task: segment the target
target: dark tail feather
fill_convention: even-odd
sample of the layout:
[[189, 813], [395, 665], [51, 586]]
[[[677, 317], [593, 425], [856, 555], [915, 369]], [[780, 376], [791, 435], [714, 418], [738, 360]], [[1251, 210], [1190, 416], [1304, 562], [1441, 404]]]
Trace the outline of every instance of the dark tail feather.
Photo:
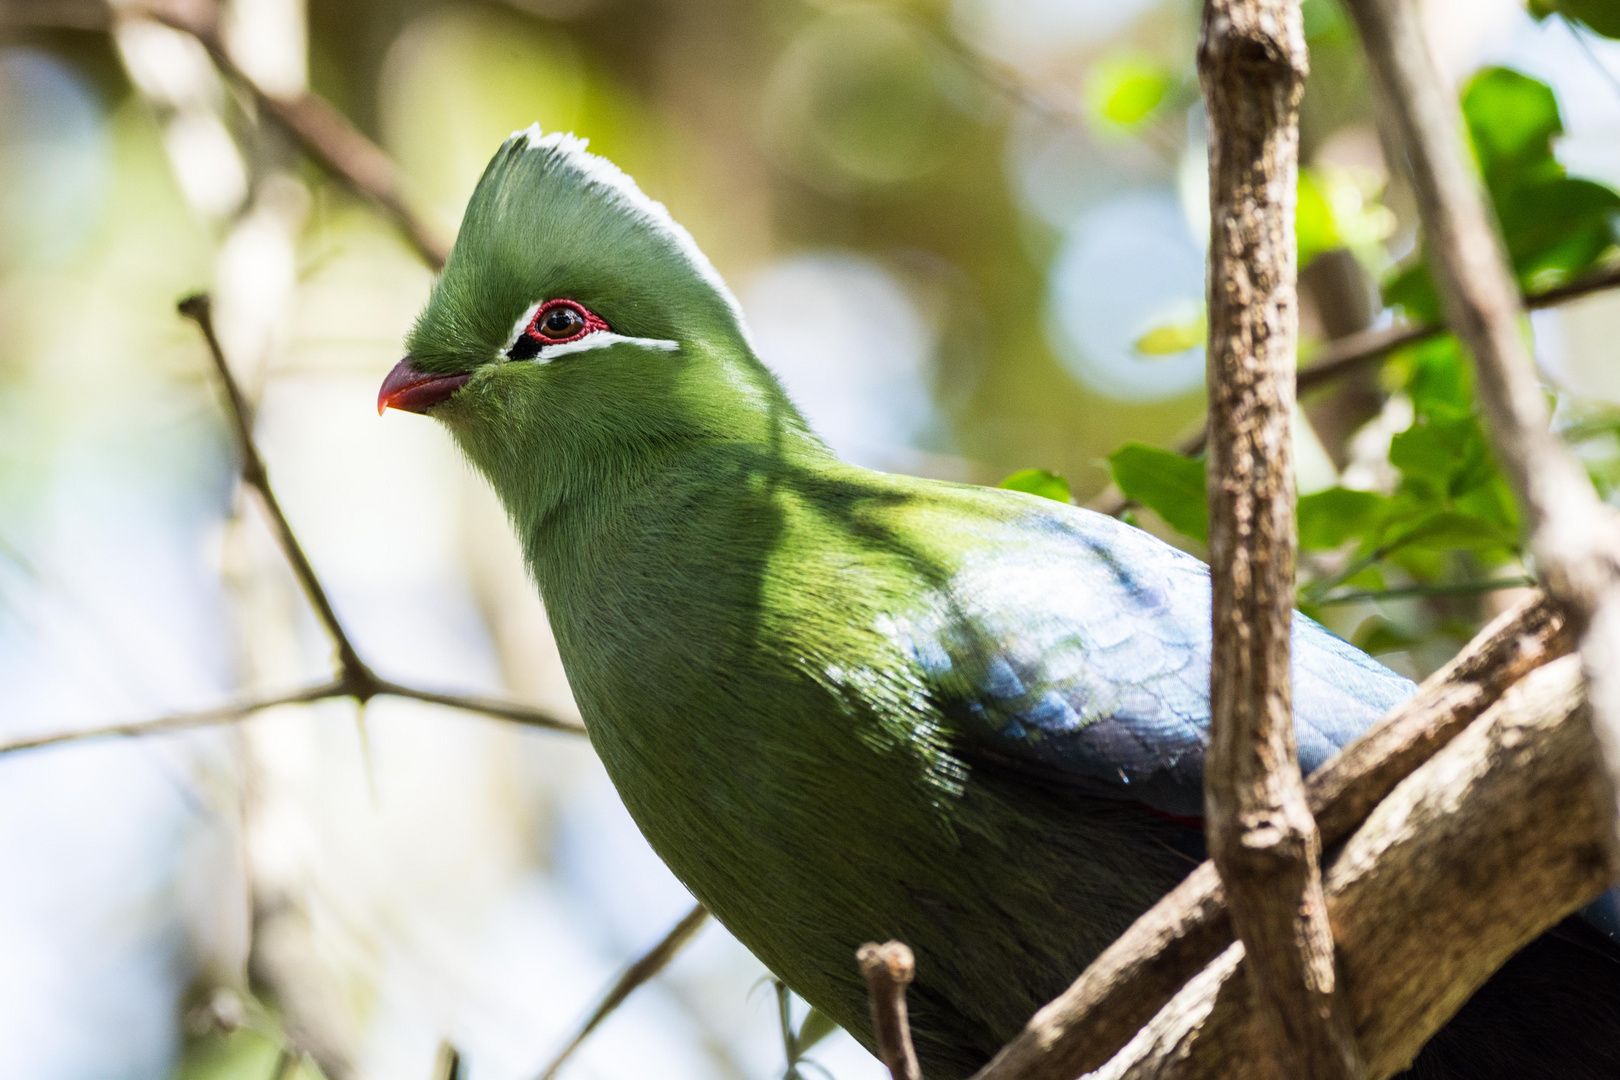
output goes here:
[[1574, 915], [1522, 949], [1468, 1001], [1455, 1017], [1431, 1039], [1411, 1066], [1394, 1080], [1614, 1080], [1620, 1076], [1620, 946]]

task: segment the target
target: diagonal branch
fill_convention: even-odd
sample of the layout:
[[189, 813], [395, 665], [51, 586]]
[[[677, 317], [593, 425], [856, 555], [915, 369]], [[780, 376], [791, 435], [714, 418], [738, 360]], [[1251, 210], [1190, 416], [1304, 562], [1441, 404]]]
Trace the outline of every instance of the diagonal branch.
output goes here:
[[[1447, 324], [1426, 324], [1393, 326], [1359, 332], [1335, 340], [1316, 354], [1312, 362], [1298, 369], [1295, 375], [1296, 394], [1302, 396], [1378, 362], [1399, 349], [1438, 337], [1451, 331]], [[1587, 274], [1558, 286], [1521, 296], [1525, 310], [1544, 310], [1620, 287], [1620, 266], [1612, 266]], [[1085, 504], [1088, 508], [1116, 517], [1131, 505], [1115, 485], [1111, 484]], [[1207, 430], [1202, 425], [1197, 432], [1181, 440], [1174, 449], [1184, 456], [1195, 456], [1203, 451], [1207, 440]]]
[[522, 725], [580, 735], [586, 734], [585, 728], [578, 723], [558, 718], [544, 711], [528, 706], [480, 695], [437, 692], [401, 684], [379, 677], [376, 681], [377, 695], [405, 698], [474, 713]]
[[1353, 1080], [1365, 1073], [1337, 970], [1320, 865], [1321, 843], [1297, 759], [1291, 703], [1290, 642], [1294, 603], [1295, 497], [1290, 431], [1298, 334], [1294, 201], [1298, 167], [1298, 110], [1307, 68], [1300, 0], [1206, 0], [1197, 60], [1211, 127], [1209, 154], [1211, 225], [1208, 274], [1209, 540], [1213, 592], [1209, 746], [1203, 771], [1208, 842], [1246, 958], [1263, 1037], [1256, 1047], [1273, 1077], [1307, 1080]]
[[253, 437], [251, 411], [227, 363], [213, 325], [210, 298], [204, 293], [183, 298], [177, 306], [181, 314], [195, 322], [201, 330], [225, 395], [228, 416], [241, 460], [241, 477], [260, 499], [278, 545], [336, 649], [340, 677], [349, 695], [363, 703], [378, 692], [378, 680], [359, 657], [297, 537], [280, 506], [268, 478], [268, 474]]
[[629, 966], [610, 988], [574, 1037], [540, 1074], [538, 1080], [552, 1080], [572, 1055], [606, 1018], [615, 1011], [631, 993], [658, 974], [697, 935], [709, 914], [703, 904], [697, 904], [654, 946]]
[[175, 713], [149, 720], [25, 736], [0, 741], [0, 755], [74, 741], [113, 737], [128, 737], [183, 730], [234, 722], [259, 711], [291, 704], [305, 704], [348, 695], [342, 681], [332, 680], [288, 693], [258, 697], [203, 710]]
[[[1206, 861], [1108, 947], [1067, 991], [1039, 1011], [974, 1080], [1068, 1080], [1101, 1067], [1137, 1033], [1188, 981], [1232, 943], [1232, 931], [1218, 875]], [[1343, 841], [1394, 788], [1476, 719], [1510, 686], [1532, 670], [1569, 652], [1573, 645], [1556, 608], [1539, 594], [1497, 619], [1415, 693], [1310, 777], [1306, 789], [1325, 846]]]
[[[1514, 953], [1607, 887], [1605, 801], [1596, 795], [1598, 772], [1588, 714], [1580, 693], [1580, 664], [1568, 656], [1531, 673], [1441, 752], [1399, 785], [1345, 845], [1327, 874], [1326, 889], [1358, 1041], [1366, 1054], [1369, 1080], [1382, 1080], [1409, 1064], [1428, 1038]], [[1256, 1029], [1251, 966], [1235, 943], [1185, 986], [1121, 1052], [1093, 1075], [1102, 1080], [1250, 1080]]]
[[[341, 678], [284, 694], [251, 698], [204, 710], [175, 713], [148, 720], [58, 731], [0, 741], [0, 755], [84, 740], [150, 735], [234, 723], [258, 712], [284, 705], [303, 704], [353, 696], [347, 684]], [[481, 696], [432, 692], [378, 679], [374, 695], [399, 697], [440, 705], [522, 725], [577, 735], [587, 734], [583, 726], [526, 706]]]
[[249, 89], [260, 108], [280, 123], [317, 162], [356, 192], [379, 206], [396, 224], [426, 264], [438, 271], [448, 258], [449, 244], [442, 232], [414, 207], [406, 194], [404, 179], [396, 163], [325, 99], [308, 91], [289, 97], [265, 91], [234, 62], [224, 41], [218, 5], [211, 0], [141, 0], [122, 13], [143, 15], [190, 35], [203, 45], [219, 69]]
[[1567, 613], [1579, 639], [1594, 727], [1606, 766], [1612, 858], [1620, 869], [1620, 816], [1613, 811], [1620, 793], [1620, 531], [1614, 514], [1600, 503], [1588, 477], [1551, 431], [1547, 401], [1519, 326], [1523, 309], [1483, 191], [1463, 143], [1455, 100], [1436, 70], [1415, 11], [1407, 0], [1349, 0], [1347, 7], [1357, 22], [1373, 79], [1403, 149], [1417, 199], [1437, 288], [1450, 326], [1474, 356], [1480, 406], [1501, 468], [1523, 507], [1540, 576]]

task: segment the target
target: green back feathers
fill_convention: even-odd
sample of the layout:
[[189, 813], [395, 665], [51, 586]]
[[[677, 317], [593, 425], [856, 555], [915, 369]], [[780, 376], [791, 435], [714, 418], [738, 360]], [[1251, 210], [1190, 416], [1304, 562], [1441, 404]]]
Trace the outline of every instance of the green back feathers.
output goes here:
[[514, 339], [517, 319], [539, 299], [566, 297], [587, 306], [624, 336], [715, 345], [742, 338], [741, 321], [734, 298], [687, 232], [615, 165], [586, 151], [586, 141], [564, 134], [541, 135], [537, 126], [513, 134], [492, 159], [475, 190], [443, 274], [406, 343], [415, 364], [426, 372], [462, 371], [491, 358]]

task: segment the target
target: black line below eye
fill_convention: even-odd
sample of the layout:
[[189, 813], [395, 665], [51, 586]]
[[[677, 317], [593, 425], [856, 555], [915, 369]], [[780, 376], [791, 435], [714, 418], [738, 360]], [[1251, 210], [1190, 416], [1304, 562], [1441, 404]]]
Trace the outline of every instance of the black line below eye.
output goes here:
[[529, 360], [537, 357], [542, 348], [544, 343], [529, 334], [525, 333], [520, 335], [507, 354], [510, 359], [517, 360]]

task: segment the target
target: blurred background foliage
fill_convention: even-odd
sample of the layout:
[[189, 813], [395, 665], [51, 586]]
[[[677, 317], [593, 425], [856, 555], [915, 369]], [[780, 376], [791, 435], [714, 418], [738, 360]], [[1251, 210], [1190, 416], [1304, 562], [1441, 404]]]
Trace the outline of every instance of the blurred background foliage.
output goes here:
[[[529, 123], [582, 134], [672, 208], [739, 292], [762, 352], [830, 443], [859, 463], [1087, 502], [1117, 484], [1136, 523], [1203, 554], [1203, 463], [1174, 451], [1201, 423], [1207, 136], [1194, 69], [1198, 3], [1171, 0], [232, 0], [225, 21], [233, 61], [272, 93], [324, 95], [399, 162], [416, 203], [449, 229], [499, 140]], [[494, 503], [431, 424], [370, 408], [431, 276], [385, 220], [303, 156], [191, 39], [98, 0], [0, 0], [0, 680], [0, 737], [143, 717], [321, 677], [330, 651], [255, 513], [241, 505], [205, 353], [172, 305], [183, 292], [211, 288], [230, 362], [257, 401], [258, 427], [281, 498], [362, 651], [383, 673], [573, 710], [546, 624]], [[362, 744], [346, 702], [275, 710], [229, 730], [69, 747], [1, 758], [0, 1068], [44, 1078], [432, 1077], [447, 1039], [477, 1080], [538, 1074], [618, 969], [675, 923], [691, 900], [645, 848], [585, 745], [403, 701], [370, 705]], [[1298, 421], [1302, 607], [1409, 675], [1427, 674], [1535, 575], [1520, 551], [1517, 514], [1479, 431], [1467, 358], [1441, 336], [1306, 396]], [[1526, 291], [1540, 292], [1614, 267], [1620, 176], [1620, 28], [1609, 0], [1424, 0], [1423, 11]], [[1312, 70], [1302, 109], [1299, 207], [1302, 361], [1359, 330], [1437, 317], [1409, 192], [1388, 167], [1352, 28], [1332, 0], [1305, 0]], [[657, 982], [632, 997], [565, 1068], [582, 1076], [800, 1077], [877, 1078], [879, 1066], [788, 994], [712, 923]], [[1562, 432], [1610, 499], [1620, 485], [1620, 299], [1599, 293], [1527, 320]]]

